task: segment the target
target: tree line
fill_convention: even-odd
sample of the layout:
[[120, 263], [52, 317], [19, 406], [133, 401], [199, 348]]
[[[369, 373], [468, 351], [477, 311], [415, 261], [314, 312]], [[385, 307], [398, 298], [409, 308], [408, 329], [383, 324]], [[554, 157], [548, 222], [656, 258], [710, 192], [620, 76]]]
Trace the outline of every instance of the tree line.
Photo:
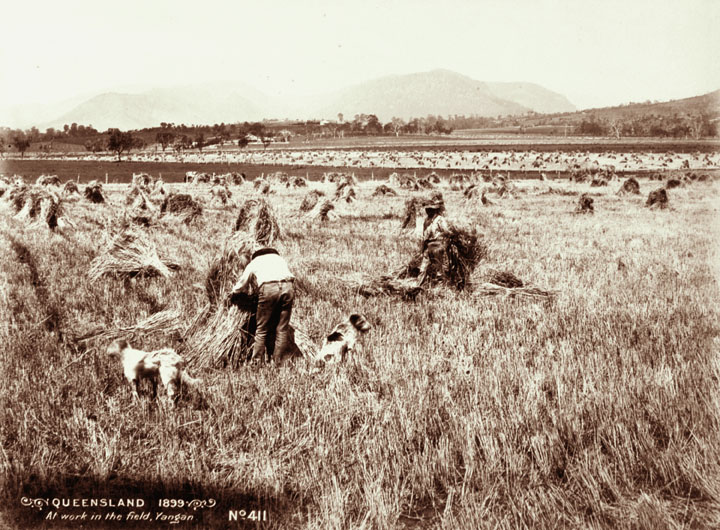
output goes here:
[[583, 112], [546, 115], [532, 112], [517, 116], [501, 116], [495, 117], [452, 115], [445, 117], [432, 115], [406, 120], [395, 117], [383, 124], [375, 114], [357, 114], [349, 120], [340, 112], [335, 120], [311, 120], [223, 123], [211, 125], [189, 125], [164, 122], [157, 127], [125, 132], [113, 127], [102, 134], [90, 125], [67, 124], [61, 129], [49, 128], [42, 134], [35, 126], [27, 130], [0, 128], [0, 155], [13, 148], [22, 155], [32, 146], [39, 152], [53, 152], [54, 142], [80, 145], [90, 152], [111, 151], [120, 158], [122, 154], [156, 144], [164, 152], [169, 149], [177, 153], [190, 149], [202, 150], [209, 146], [237, 145], [242, 149], [255, 142], [267, 147], [272, 142], [287, 142], [294, 138], [302, 140], [366, 136], [447, 135], [456, 130], [473, 129], [496, 129], [526, 133], [538, 130], [544, 134], [564, 134], [605, 137], [662, 137], [685, 138], [717, 137], [719, 120], [706, 112], [677, 112], [663, 114], [655, 113]]

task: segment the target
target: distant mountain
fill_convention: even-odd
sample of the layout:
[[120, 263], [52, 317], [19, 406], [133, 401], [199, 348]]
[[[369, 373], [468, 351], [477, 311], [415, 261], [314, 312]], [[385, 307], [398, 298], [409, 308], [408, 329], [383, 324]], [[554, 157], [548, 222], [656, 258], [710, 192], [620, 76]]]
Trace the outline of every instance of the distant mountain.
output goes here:
[[359, 113], [374, 114], [383, 122], [395, 117], [406, 119], [413, 117], [423, 117], [429, 114], [446, 116], [451, 114], [489, 116], [522, 114], [530, 110], [538, 112], [559, 112], [574, 111], [575, 107], [563, 96], [531, 83], [486, 83], [446, 70], [435, 70], [429, 72], [389, 76], [356, 85], [323, 97], [322, 102], [314, 110], [316, 117], [331, 118], [340, 112], [349, 117]]
[[491, 91], [498, 97], [515, 102], [535, 112], [548, 114], [551, 113], [568, 112], [575, 111], [576, 107], [564, 96], [533, 83], [515, 82], [494, 82], [487, 84]]
[[9, 117], [8, 125], [26, 127], [34, 125], [43, 130], [49, 127], [62, 128], [64, 124], [75, 123], [92, 126], [100, 131], [115, 127], [125, 130], [153, 127], [165, 122], [190, 125], [199, 124], [231, 123], [276, 118], [306, 119], [319, 118], [336, 118], [339, 112], [348, 117], [361, 113], [374, 114], [384, 123], [394, 117], [408, 118], [452, 114], [490, 116], [523, 114], [530, 110], [543, 113], [572, 111], [576, 108], [563, 96], [532, 83], [485, 83], [448, 70], [435, 70], [429, 72], [383, 77], [328, 94], [307, 98], [294, 104], [272, 98], [239, 82], [211, 83], [151, 90], [136, 94], [110, 92], [92, 97], [74, 105], [17, 108], [0, 114], [0, 126]]
[[150, 90], [139, 94], [106, 93], [87, 100], [70, 111], [44, 124], [43, 127], [60, 127], [64, 124], [74, 123], [91, 125], [101, 131], [114, 126], [123, 130], [136, 129], [156, 126], [163, 122], [192, 125], [199, 124], [232, 123], [239, 121], [256, 121], [267, 117], [271, 109], [268, 99], [261, 93], [250, 88], [231, 83], [208, 84]]

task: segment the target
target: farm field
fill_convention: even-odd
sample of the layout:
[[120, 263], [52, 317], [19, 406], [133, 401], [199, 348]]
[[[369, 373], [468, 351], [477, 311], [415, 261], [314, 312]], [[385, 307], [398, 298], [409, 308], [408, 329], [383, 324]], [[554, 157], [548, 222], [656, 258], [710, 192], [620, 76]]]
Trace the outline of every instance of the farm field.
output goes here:
[[[190, 194], [203, 205], [203, 214], [187, 225], [150, 209], [151, 224], [141, 229], [162, 255], [180, 266], [170, 277], [88, 279], [90, 265], [128, 220], [127, 184], [106, 185], [106, 203], [94, 204], [77, 195], [63, 197], [60, 217], [72, 222], [51, 232], [44, 223], [19, 217], [5, 198], [0, 199], [0, 343], [7, 346], [0, 360], [0, 444], [1, 522], [11, 527], [77, 528], [77, 524], [44, 520], [49, 508], [22, 507], [19, 499], [80, 498], [215, 499], [216, 505], [192, 511], [148, 506], [153, 512], [192, 514], [177, 527], [243, 526], [228, 520], [229, 510], [267, 512], [266, 528], [708, 528], [720, 526], [720, 395], [720, 290], [720, 185], [715, 177], [669, 189], [669, 209], [645, 208], [646, 195], [663, 184], [640, 177], [640, 195], [618, 196], [619, 178], [600, 188], [572, 181], [517, 180], [513, 195], [468, 198], [441, 173], [440, 189], [451, 221], [477, 227], [489, 252], [472, 277], [476, 285], [489, 270], [511, 271], [528, 285], [555, 292], [551, 299], [485, 296], [470, 288], [460, 292], [440, 286], [423, 291], [413, 302], [390, 296], [364, 297], [352, 285], [355, 278], [383, 273], [406, 263], [421, 245], [415, 234], [400, 229], [406, 199], [431, 192], [396, 189], [398, 196], [372, 196], [378, 181], [359, 180], [355, 203], [336, 202], [336, 217], [321, 223], [298, 210], [310, 188], [333, 198], [336, 184], [312, 179], [306, 188], [289, 188], [275, 181], [265, 195], [250, 182], [232, 187], [228, 205], [212, 199], [209, 185], [175, 184], [159, 164], [150, 174], [163, 173], [167, 190]], [[301, 281], [291, 322], [317, 343], [349, 313], [362, 313], [372, 324], [363, 352], [350, 362], [317, 368], [300, 359], [283, 365], [244, 365], [236, 369], [188, 369], [204, 381], [200, 395], [188, 392], [174, 410], [145, 398], [136, 404], [118, 363], [106, 357], [107, 340], [79, 343], [73, 338], [99, 329], [127, 328], [160, 311], [176, 310], [187, 329], [206, 302], [205, 283], [211, 263], [230, 236], [242, 202], [263, 196], [273, 208], [282, 234], [277, 246]], [[35, 175], [41, 163], [64, 180], [81, 171], [81, 182], [103, 177], [103, 166], [46, 160], [4, 161], [2, 173]], [[133, 336], [133, 344], [147, 350], [165, 346], [182, 349], [183, 328]], [[583, 192], [594, 198], [594, 215], [573, 213]], [[112, 178], [125, 182], [138, 168], [122, 161]]]
[[188, 170], [215, 173], [239, 172], [253, 178], [281, 171], [316, 180], [325, 174], [339, 169], [353, 173], [359, 179], [385, 179], [395, 172], [424, 176], [432, 172], [447, 176], [460, 172], [483, 172], [491, 175], [501, 172], [513, 178], [541, 178], [543, 174], [556, 178], [569, 176], [574, 170], [603, 170], [610, 167], [612, 173], [652, 176], [656, 172], [679, 171], [692, 171], [720, 169], [720, 150], [717, 142], [694, 142], [674, 143], [656, 141], [648, 143], [629, 143], [598, 142], [588, 145], [551, 144], [552, 149], [546, 150], [540, 145], [528, 150], [506, 145], [485, 144], [480, 148], [459, 144], [451, 148], [423, 147], [400, 149], [387, 149], [371, 147], [332, 149], [329, 142], [299, 149], [275, 147], [266, 150], [250, 149], [242, 151], [234, 148], [177, 153], [145, 152], [125, 154], [120, 162], [110, 153], [91, 154], [87, 153], [41, 155], [30, 153], [26, 158], [10, 157], [0, 161], [0, 174], [12, 175], [17, 174], [34, 178], [46, 174], [57, 174], [62, 180], [75, 179], [86, 181], [95, 179], [110, 183], [129, 182], [133, 173], [145, 172], [162, 177], [165, 182], [182, 182]]

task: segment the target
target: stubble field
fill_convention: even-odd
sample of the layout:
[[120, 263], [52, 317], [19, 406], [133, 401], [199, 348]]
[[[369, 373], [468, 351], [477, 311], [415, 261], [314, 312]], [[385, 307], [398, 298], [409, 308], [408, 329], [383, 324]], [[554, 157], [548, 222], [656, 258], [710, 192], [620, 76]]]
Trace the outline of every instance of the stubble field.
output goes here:
[[[145, 230], [160, 252], [181, 265], [170, 278], [88, 280], [89, 264], [119, 227], [126, 186], [110, 186], [106, 206], [75, 199], [62, 205], [76, 228], [53, 231], [16, 218], [0, 198], [0, 329], [2, 390], [0, 394], [0, 465], [5, 523], [11, 526], [77, 527], [76, 523], [44, 519], [51, 507], [24, 507], [20, 498], [142, 497], [153, 513], [194, 515], [182, 525], [238, 527], [228, 520], [230, 510], [266, 511], [268, 528], [639, 528], [720, 527], [720, 445], [718, 247], [718, 185], [710, 180], [670, 190], [670, 210], [644, 208], [645, 196], [659, 184], [641, 179], [641, 196], [617, 197], [618, 181], [603, 189], [570, 182], [520, 182], [516, 198], [494, 198], [491, 207], [440, 184], [450, 218], [479, 226], [490, 255], [479, 267], [512, 271], [526, 283], [558, 292], [553, 301], [492, 297], [435, 288], [411, 302], [389, 297], [364, 298], [348, 287], [348, 279], [395, 269], [415, 253], [420, 242], [399, 229], [404, 200], [415, 192], [401, 192], [399, 197], [370, 197], [378, 182], [360, 182], [357, 203], [337, 207], [341, 217], [322, 225], [298, 213], [305, 190], [274, 185], [269, 198], [284, 234], [278, 246], [302, 282], [291, 321], [318, 342], [348, 313], [362, 312], [374, 326], [365, 339], [365, 352], [349, 363], [314, 371], [302, 361], [280, 366], [244, 366], [237, 370], [189, 370], [204, 380], [202, 396], [185, 395], [176, 410], [144, 400], [136, 404], [117, 364], [105, 357], [106, 342], [79, 347], [69, 338], [94, 327], [127, 327], [162, 309], [177, 309], [189, 323], [206, 301], [203, 285], [211, 261], [231, 233], [238, 207], [211, 205], [207, 186], [169, 185], [204, 200], [204, 216], [190, 225], [161, 222]], [[158, 498], [217, 499], [216, 507], [186, 510], [157, 506]], [[138, 348], [178, 347], [176, 334], [136, 337]], [[595, 215], [572, 214], [580, 192], [593, 193]], [[249, 182], [231, 188], [235, 205], [258, 193]], [[332, 197], [334, 184], [309, 183]], [[467, 354], [474, 360], [469, 374], [460, 359]], [[81, 513], [83, 509], [61, 508], [59, 513]]]

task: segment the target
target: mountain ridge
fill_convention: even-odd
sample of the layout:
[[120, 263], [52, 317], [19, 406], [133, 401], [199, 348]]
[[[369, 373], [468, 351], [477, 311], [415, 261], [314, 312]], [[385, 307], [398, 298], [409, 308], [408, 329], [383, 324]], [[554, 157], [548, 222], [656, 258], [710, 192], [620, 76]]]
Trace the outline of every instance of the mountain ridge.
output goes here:
[[487, 117], [521, 115], [533, 111], [539, 113], [573, 112], [577, 109], [565, 96], [535, 83], [522, 81], [510, 82], [490, 82], [480, 81], [447, 69], [436, 69], [430, 71], [384, 76], [318, 95], [294, 100], [273, 98], [242, 82], [228, 81], [201, 83], [161, 88], [151, 88], [138, 93], [108, 91], [89, 98], [69, 109], [67, 105], [54, 114], [50, 104], [31, 114], [26, 105], [24, 111], [31, 120], [16, 126], [26, 127], [35, 126], [44, 130], [49, 127], [61, 128], [66, 124], [75, 123], [92, 126], [102, 131], [112, 127], [128, 130], [158, 126], [162, 122], [192, 125], [207, 125], [269, 119], [335, 119], [339, 113], [349, 118], [357, 114], [374, 114], [384, 123], [395, 117], [405, 119], [428, 116], [471, 115]]

